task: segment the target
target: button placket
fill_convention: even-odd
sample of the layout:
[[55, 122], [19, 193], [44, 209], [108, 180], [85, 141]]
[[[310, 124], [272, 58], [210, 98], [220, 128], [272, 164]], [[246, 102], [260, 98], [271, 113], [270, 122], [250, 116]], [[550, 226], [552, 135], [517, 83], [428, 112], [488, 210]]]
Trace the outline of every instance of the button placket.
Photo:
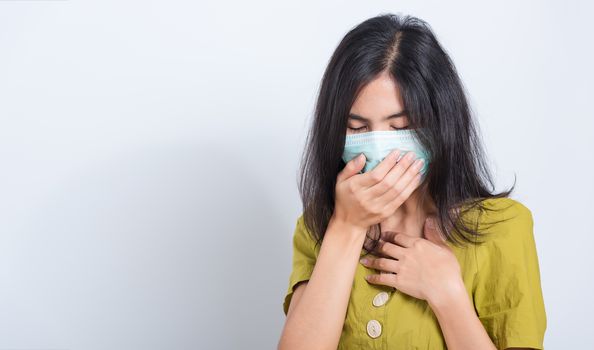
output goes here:
[[[382, 312], [378, 309], [386, 305], [386, 304], [390, 297], [390, 293], [383, 291], [379, 291], [373, 298], [371, 302], [372, 306], [371, 307], [379, 310], [381, 315], [385, 316], [385, 306]], [[367, 322], [366, 329], [368, 336], [375, 339], [379, 337], [382, 333], [382, 323], [377, 319], [372, 319]]]
[[[380, 289], [376, 289], [374, 285], [372, 288], [376, 290], [376, 294], [372, 298], [370, 301], [372, 310], [371, 315], [371, 319], [367, 321], [366, 326], [366, 331], [369, 337], [375, 339], [380, 337], [382, 333], [383, 329], [383, 323], [386, 317], [386, 304], [390, 298], [393, 292], [392, 289], [388, 291]], [[367, 267], [363, 266], [364, 273], [373, 272], [373, 270]], [[384, 341], [381, 343], [385, 343], [385, 339]]]

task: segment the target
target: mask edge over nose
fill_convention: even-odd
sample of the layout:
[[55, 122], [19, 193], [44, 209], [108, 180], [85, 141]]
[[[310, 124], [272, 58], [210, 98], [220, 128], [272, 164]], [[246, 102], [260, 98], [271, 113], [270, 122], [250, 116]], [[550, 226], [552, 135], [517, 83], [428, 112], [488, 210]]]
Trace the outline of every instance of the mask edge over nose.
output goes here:
[[358, 173], [364, 173], [372, 170], [394, 149], [399, 149], [401, 152], [399, 159], [409, 151], [414, 152], [416, 157], [425, 160], [420, 172], [424, 180], [430, 161], [428, 152], [419, 141], [415, 129], [408, 129], [405, 130], [374, 131], [370, 132], [346, 135], [344, 150], [342, 156], [343, 161], [346, 163], [362, 153], [366, 156], [364, 168]]

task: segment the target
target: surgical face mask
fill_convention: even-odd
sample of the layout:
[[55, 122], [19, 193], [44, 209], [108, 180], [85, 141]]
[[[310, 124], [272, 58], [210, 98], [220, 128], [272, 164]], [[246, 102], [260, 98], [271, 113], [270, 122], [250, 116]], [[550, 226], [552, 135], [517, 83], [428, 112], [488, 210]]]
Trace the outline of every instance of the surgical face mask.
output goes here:
[[403, 130], [376, 131], [346, 135], [345, 146], [342, 158], [345, 163], [356, 157], [363, 152], [366, 158], [366, 163], [363, 172], [368, 172], [377, 166], [393, 149], [400, 149], [399, 161], [409, 150], [415, 153], [415, 158], [421, 158], [425, 161], [420, 171], [423, 179], [426, 175], [429, 162], [429, 154], [419, 141], [416, 135], [416, 131], [412, 129], [405, 129]]

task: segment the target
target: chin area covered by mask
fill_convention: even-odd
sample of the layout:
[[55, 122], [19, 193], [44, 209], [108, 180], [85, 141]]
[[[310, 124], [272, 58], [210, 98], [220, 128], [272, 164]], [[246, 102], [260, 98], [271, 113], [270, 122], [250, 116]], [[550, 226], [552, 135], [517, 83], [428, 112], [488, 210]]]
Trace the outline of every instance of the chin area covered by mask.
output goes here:
[[401, 151], [399, 159], [410, 151], [415, 152], [415, 158], [420, 158], [424, 160], [424, 164], [420, 171], [424, 180], [430, 160], [428, 153], [416, 136], [416, 132], [412, 129], [406, 129], [404, 130], [376, 131], [346, 135], [345, 145], [342, 158], [345, 163], [363, 153], [366, 158], [366, 163], [362, 173], [367, 172], [375, 168], [392, 150], [397, 149]]

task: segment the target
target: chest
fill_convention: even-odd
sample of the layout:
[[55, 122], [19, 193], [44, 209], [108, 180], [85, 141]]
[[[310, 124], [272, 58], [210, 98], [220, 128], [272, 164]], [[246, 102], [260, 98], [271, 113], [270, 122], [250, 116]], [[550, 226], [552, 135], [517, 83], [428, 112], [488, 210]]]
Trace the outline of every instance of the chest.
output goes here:
[[[365, 276], [380, 271], [358, 264], [353, 283], [346, 316], [338, 349], [437, 349], [441, 350], [447, 348], [437, 319], [431, 308], [425, 300], [415, 298], [388, 286], [371, 284], [365, 280]], [[461, 268], [462, 275], [467, 291], [470, 296], [475, 269], [475, 259], [471, 250], [454, 250]]]

